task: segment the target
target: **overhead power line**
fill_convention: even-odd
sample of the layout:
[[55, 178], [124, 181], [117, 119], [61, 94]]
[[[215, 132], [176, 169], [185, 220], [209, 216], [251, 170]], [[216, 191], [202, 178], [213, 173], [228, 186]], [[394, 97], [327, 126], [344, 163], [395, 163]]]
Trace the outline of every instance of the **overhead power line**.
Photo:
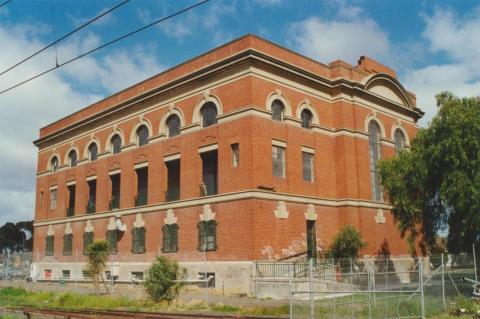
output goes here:
[[54, 70], [79, 59], [90, 54], [110, 45], [133, 35], [166, 20], [170, 19], [194, 8], [203, 5], [211, 0], [204, 0], [185, 8], [167, 16], [154, 21], [142, 27], [117, 38], [97, 47], [78, 56], [61, 63], [57, 66], [51, 68], [34, 76], [16, 84], [4, 90], [0, 91], [0, 95], [1, 94], [5, 93], [15, 88], [33, 80], [42, 76]]
[[[110, 9], [106, 11], [86, 22], [75, 29], [58, 39], [52, 42], [43, 48], [39, 50], [27, 57], [13, 65], [1, 72], [0, 75], [1, 76], [13, 69], [29, 60], [42, 52], [55, 45], [59, 42], [70, 36], [75, 33], [108, 14], [120, 7], [129, 2], [131, 0], [124, 0], [118, 4]], [[7, 3], [14, 0], [9, 0], [5, 3]]]
[[12, 1], [14, 0], [8, 0], [4, 1], [4, 2], [0, 4], [0, 8], [1, 8], [6, 5]]

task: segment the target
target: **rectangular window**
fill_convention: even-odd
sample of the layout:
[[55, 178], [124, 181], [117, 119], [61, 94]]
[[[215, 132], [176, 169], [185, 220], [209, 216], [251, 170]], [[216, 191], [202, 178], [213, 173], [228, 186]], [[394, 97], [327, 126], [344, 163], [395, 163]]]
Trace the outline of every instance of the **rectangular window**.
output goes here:
[[233, 144], [231, 144], [232, 156], [232, 166], [234, 167], [238, 167], [239, 165], [239, 159], [240, 161], [239, 155], [240, 157], [239, 150], [239, 144], [237, 143]]
[[68, 206], [66, 209], [66, 215], [67, 217], [71, 217], [74, 216], [75, 204], [75, 197], [76, 189], [75, 185], [70, 185], [66, 188], [68, 188], [69, 198], [68, 202]]
[[134, 228], [132, 232], [133, 232], [132, 237], [132, 253], [137, 254], [145, 253], [145, 229], [146, 228], [143, 227], [139, 228]]
[[217, 249], [216, 242], [216, 232], [217, 224], [215, 220], [211, 220], [209, 221], [205, 221], [199, 222], [198, 227], [199, 242], [198, 251], [213, 251]]
[[70, 277], [70, 270], [62, 270], [62, 278], [65, 279], [69, 279]]
[[272, 147], [272, 163], [273, 175], [277, 177], [280, 177], [285, 178], [285, 149], [286, 148], [274, 145]]
[[143, 206], [147, 204], [148, 188], [148, 167], [144, 167], [142, 168], [136, 169], [137, 179], [137, 195], [135, 198], [135, 206]]
[[215, 288], [215, 272], [199, 272], [197, 277], [201, 280], [205, 280], [197, 286], [204, 288]]
[[40, 207], [42, 210], [43, 206], [44, 197], [44, 193], [42, 190], [40, 193]]
[[117, 230], [108, 230], [107, 233], [107, 241], [109, 245], [111, 255], [112, 254], [116, 254], [117, 252], [117, 240], [118, 242], [117, 234]]
[[109, 209], [111, 210], [120, 208], [120, 187], [121, 179], [120, 174], [110, 175], [111, 183], [111, 197], [112, 195], [109, 205]]
[[134, 281], [143, 280], [144, 278], [144, 274], [143, 272], [133, 271], [131, 273], [131, 280]]
[[45, 255], [48, 256], [53, 256], [54, 250], [54, 236], [47, 236], [46, 239]]
[[163, 237], [163, 241], [162, 252], [166, 253], [167, 252], [177, 252], [178, 250], [178, 226], [177, 224], [173, 224], [169, 225], [167, 224], [162, 227]]
[[200, 154], [202, 161], [202, 183], [200, 186], [200, 196], [208, 196], [217, 194], [218, 190], [218, 150], [214, 150], [206, 152]]
[[50, 190], [50, 210], [55, 210], [57, 206], [57, 189], [54, 189]]
[[83, 278], [87, 279], [92, 277], [90, 272], [87, 270], [82, 270], [82, 274]]
[[83, 254], [86, 255], [88, 254], [88, 246], [93, 242], [94, 238], [94, 233], [92, 232], [85, 232], [83, 236]]
[[96, 199], [97, 181], [95, 180], [91, 180], [87, 182], [88, 188], [88, 200], [87, 204], [86, 209], [87, 214], [95, 213], [96, 209]]
[[314, 180], [314, 174], [313, 170], [314, 166], [313, 161], [314, 163], [314, 154], [306, 152], [302, 152], [302, 156], [303, 176], [303, 180], [309, 182], [313, 182]]
[[73, 238], [73, 234], [65, 234], [63, 237], [63, 254], [64, 256], [68, 256], [72, 255]]
[[165, 162], [167, 169], [167, 189], [165, 192], [165, 201], [175, 201], [180, 199], [180, 159], [175, 159], [177, 160], [173, 160]]

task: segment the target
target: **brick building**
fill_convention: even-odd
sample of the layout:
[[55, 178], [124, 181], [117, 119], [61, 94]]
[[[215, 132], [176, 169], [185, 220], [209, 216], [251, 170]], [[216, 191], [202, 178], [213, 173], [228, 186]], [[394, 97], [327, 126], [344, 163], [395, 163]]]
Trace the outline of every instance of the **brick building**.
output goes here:
[[327, 248], [331, 240], [342, 225], [349, 223], [359, 229], [368, 245], [361, 253], [375, 256], [382, 248], [394, 255], [407, 254], [407, 246], [395, 226], [379, 185], [375, 168], [377, 159], [394, 156], [398, 150], [408, 146], [417, 129], [416, 123], [423, 113], [416, 107], [415, 97], [400, 84], [394, 71], [367, 57], [361, 57], [356, 67], [340, 60], [323, 64], [253, 35], [247, 35], [159, 74], [42, 128], [35, 144], [38, 148], [37, 188], [34, 241], [34, 274], [36, 278], [81, 277], [85, 260], [84, 247], [94, 239], [107, 239], [113, 247], [111, 275], [126, 281], [133, 275], [139, 276], [159, 254], [177, 260], [188, 269], [191, 279], [207, 268], [226, 291], [249, 291], [254, 260], [276, 260], [300, 253], [312, 255]]

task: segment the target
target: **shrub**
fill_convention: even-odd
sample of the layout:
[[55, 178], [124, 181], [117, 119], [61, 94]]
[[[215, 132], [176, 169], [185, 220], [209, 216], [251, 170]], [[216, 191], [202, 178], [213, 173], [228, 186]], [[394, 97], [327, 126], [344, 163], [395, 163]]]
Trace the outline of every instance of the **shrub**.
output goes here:
[[184, 279], [185, 271], [180, 268], [177, 262], [168, 259], [160, 255], [152, 266], [147, 270], [144, 285], [146, 291], [152, 300], [156, 301], [165, 300], [169, 301], [174, 299], [178, 294], [181, 284], [178, 280]]
[[334, 239], [330, 247], [330, 257], [337, 259], [344, 258], [356, 258], [360, 249], [366, 246], [361, 237], [361, 235], [352, 225], [346, 224], [348, 225], [343, 226], [341, 230], [337, 234]]
[[92, 276], [93, 281], [96, 293], [98, 294], [99, 290], [99, 286], [100, 276], [103, 271], [104, 271], [110, 250], [109, 245], [105, 240], [98, 240], [100, 241], [95, 241], [90, 244], [87, 248], [87, 253], [88, 259], [87, 270]]

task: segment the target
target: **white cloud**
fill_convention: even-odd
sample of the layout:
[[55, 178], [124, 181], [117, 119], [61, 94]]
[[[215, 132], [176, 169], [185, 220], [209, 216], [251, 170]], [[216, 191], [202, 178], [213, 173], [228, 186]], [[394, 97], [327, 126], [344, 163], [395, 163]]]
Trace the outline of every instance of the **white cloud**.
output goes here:
[[289, 29], [288, 41], [293, 48], [324, 63], [328, 63], [334, 60], [341, 59], [355, 65], [358, 59], [362, 55], [367, 55], [375, 59], [387, 64], [391, 61], [391, 45], [387, 35], [374, 20], [363, 16], [363, 12], [359, 7], [346, 5], [342, 2], [340, 2], [335, 18], [329, 20], [318, 17], [312, 17], [292, 24]]
[[[417, 103], [426, 113], [425, 117], [421, 120], [421, 124], [426, 124], [436, 112], [436, 106], [435, 95], [443, 90], [448, 90], [459, 96], [478, 96], [480, 92], [480, 15], [472, 14], [460, 17], [452, 9], [441, 9], [437, 8], [432, 16], [424, 16], [425, 22], [425, 29], [422, 35], [427, 42], [426, 46], [430, 53], [444, 55], [445, 62], [428, 65], [405, 72], [403, 78], [406, 86], [417, 94]], [[480, 6], [474, 12], [478, 14]]]
[[[35, 193], [35, 178], [37, 151], [32, 141], [38, 138], [38, 131], [41, 127], [92, 103], [106, 94], [115, 92], [161, 71], [162, 67], [156, 60], [151, 48], [143, 46], [117, 50], [100, 58], [90, 56], [79, 60], [63, 68], [6, 93], [0, 95], [0, 104], [4, 108], [0, 120], [0, 147], [2, 151], [0, 158], [0, 225], [7, 221], [16, 221], [22, 219], [32, 219], [34, 215]], [[0, 57], [0, 70], [7, 68], [29, 53], [37, 50], [47, 44], [40, 40], [39, 34], [32, 31], [37, 27], [20, 25], [8, 27], [0, 23], [0, 43], [9, 43], [2, 50]], [[21, 66], [0, 77], [0, 90], [45, 70], [54, 65], [54, 56], [52, 51], [40, 55]], [[73, 39], [58, 48], [62, 59], [70, 57], [98, 45], [100, 39], [90, 33]], [[74, 89], [74, 84], [83, 86], [81, 91]]]
[[[95, 14], [90, 17], [80, 17], [73, 14], [67, 14], [67, 18], [71, 21], [74, 26], [77, 27], [98, 16], [104, 13], [110, 9], [111, 8], [104, 8], [100, 10]], [[90, 25], [93, 26], [104, 26], [108, 24], [112, 23], [116, 21], [116, 19], [113, 13], [108, 13], [97, 20]]]

